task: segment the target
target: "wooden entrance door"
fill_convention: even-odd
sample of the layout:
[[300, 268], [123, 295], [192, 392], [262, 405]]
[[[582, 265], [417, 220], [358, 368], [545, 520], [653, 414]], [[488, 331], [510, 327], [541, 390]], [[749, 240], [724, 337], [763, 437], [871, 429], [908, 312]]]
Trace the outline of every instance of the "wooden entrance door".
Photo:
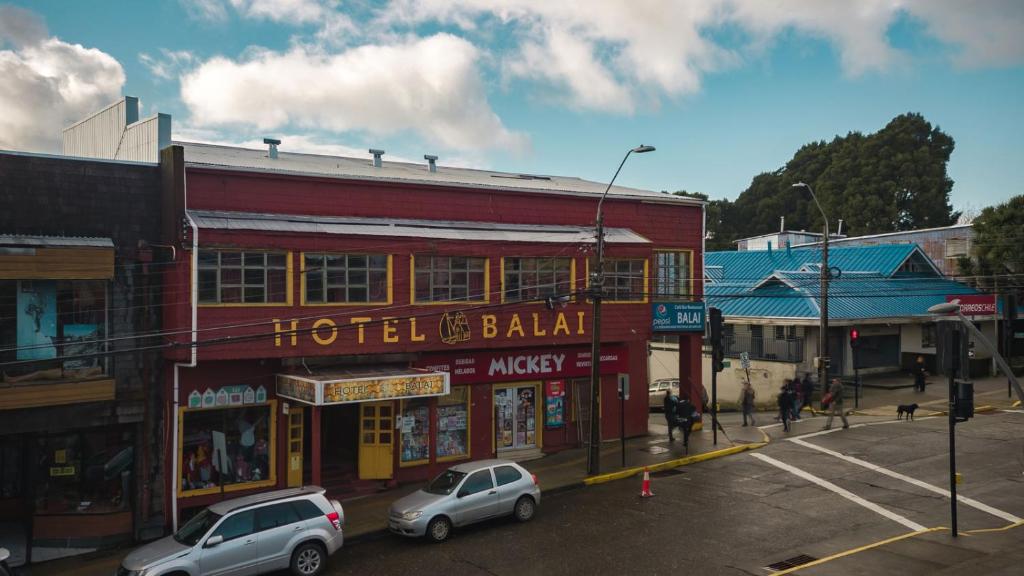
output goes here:
[[287, 422], [288, 453], [287, 458], [288, 466], [287, 483], [288, 487], [298, 487], [303, 485], [303, 440], [304, 408], [291, 405]]
[[393, 475], [393, 445], [394, 433], [393, 402], [382, 402], [380, 403], [362, 403], [360, 407], [359, 478], [364, 479], [391, 479]]

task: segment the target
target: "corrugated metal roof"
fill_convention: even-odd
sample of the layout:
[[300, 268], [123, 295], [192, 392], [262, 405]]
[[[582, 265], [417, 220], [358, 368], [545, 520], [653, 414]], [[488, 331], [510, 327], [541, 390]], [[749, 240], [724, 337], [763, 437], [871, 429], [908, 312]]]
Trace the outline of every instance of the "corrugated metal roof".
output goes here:
[[[818, 264], [821, 260], [821, 250], [817, 248], [795, 248], [788, 250], [724, 251], [708, 252], [705, 256], [705, 266], [722, 266], [720, 282], [733, 283], [753, 286], [777, 271], [796, 271], [807, 265]], [[843, 271], [873, 272], [890, 277], [915, 251], [920, 252], [919, 248], [912, 244], [885, 245], [829, 248], [829, 266]]]
[[[310, 233], [336, 235], [378, 236], [457, 240], [586, 244], [595, 242], [595, 230], [591, 227], [452, 221], [342, 217], [295, 215], [191, 210], [189, 214], [200, 228], [226, 230], [250, 230], [276, 232]], [[650, 244], [649, 240], [627, 228], [605, 228], [606, 243], [617, 244]]]
[[0, 245], [9, 246], [40, 247], [89, 247], [112, 248], [114, 247], [113, 241], [109, 238], [95, 237], [74, 237], [52, 236], [26, 235], [0, 235]]
[[[581, 195], [600, 197], [608, 184], [573, 177], [546, 175], [531, 175], [444, 166], [439, 165], [436, 172], [429, 172], [425, 164], [384, 161], [381, 168], [373, 168], [371, 159], [292, 153], [280, 149], [278, 159], [269, 158], [265, 149], [254, 150], [236, 147], [186, 142], [173, 142], [184, 147], [184, 157], [187, 166], [318, 176], [336, 178], [479, 188], [534, 193]], [[704, 204], [701, 200], [646, 190], [613, 185], [608, 197], [679, 204], [698, 205]]]

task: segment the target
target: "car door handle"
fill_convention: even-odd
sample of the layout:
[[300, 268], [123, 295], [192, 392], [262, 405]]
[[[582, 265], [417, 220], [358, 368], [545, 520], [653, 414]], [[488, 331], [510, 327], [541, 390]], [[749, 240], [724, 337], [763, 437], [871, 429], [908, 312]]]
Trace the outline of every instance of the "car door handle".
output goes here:
[[244, 542], [244, 545], [250, 545], [255, 543], [256, 542], [255, 539], [249, 539]]
[[493, 495], [497, 494], [497, 491], [495, 490], [493, 490], [488, 493], [489, 495]]
[[303, 528], [304, 527], [300, 525], [296, 525], [293, 529], [294, 532], [297, 532], [302, 530]]

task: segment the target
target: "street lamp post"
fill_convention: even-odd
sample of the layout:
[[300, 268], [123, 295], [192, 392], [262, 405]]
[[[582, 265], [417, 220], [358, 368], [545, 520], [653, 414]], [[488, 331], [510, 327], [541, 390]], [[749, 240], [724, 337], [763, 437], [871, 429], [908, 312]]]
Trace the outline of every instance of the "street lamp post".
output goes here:
[[602, 207], [604, 200], [627, 159], [633, 153], [644, 153], [654, 151], [654, 146], [641, 145], [628, 151], [608, 184], [599, 201], [596, 214], [596, 242], [595, 269], [591, 274], [591, 287], [590, 294], [593, 306], [592, 319], [591, 384], [590, 430], [590, 444], [588, 454], [588, 476], [600, 473], [600, 346], [601, 306], [604, 279], [603, 268], [604, 263], [603, 258], [604, 240]]
[[799, 181], [791, 186], [806, 188], [822, 216], [824, 224], [824, 234], [820, 276], [821, 294], [819, 337], [819, 380], [824, 390], [828, 380], [826, 360], [829, 356], [828, 327], [828, 295], [829, 271], [828, 258], [829, 236], [829, 221], [810, 185]]

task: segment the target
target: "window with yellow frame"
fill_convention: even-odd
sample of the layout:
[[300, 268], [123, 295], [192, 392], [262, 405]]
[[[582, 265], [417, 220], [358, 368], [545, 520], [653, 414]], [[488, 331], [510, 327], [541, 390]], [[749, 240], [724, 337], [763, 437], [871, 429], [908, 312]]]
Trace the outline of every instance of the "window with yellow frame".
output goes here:
[[655, 300], [692, 300], [692, 269], [693, 251], [680, 251], [656, 250], [654, 254], [654, 274], [653, 291]]
[[412, 302], [416, 304], [431, 304], [457, 302], [489, 302], [489, 262], [487, 258], [477, 257], [420, 254], [411, 256], [412, 279], [411, 288]]
[[648, 300], [646, 290], [647, 282], [647, 260], [642, 258], [619, 258], [615, 259], [604, 259], [604, 297], [608, 303], [621, 302], [644, 302]]
[[209, 248], [200, 248], [198, 255], [197, 283], [198, 287], [198, 303], [203, 306], [245, 306], [292, 305], [292, 257], [290, 252]]
[[437, 429], [435, 445], [435, 452], [437, 461], [446, 461], [466, 458], [470, 457], [470, 386], [465, 386], [452, 387], [450, 394], [437, 398]]
[[274, 486], [276, 482], [276, 400], [268, 403], [204, 409], [180, 408], [179, 413], [179, 463], [180, 477], [178, 481], [179, 495], [186, 497], [228, 491]]

